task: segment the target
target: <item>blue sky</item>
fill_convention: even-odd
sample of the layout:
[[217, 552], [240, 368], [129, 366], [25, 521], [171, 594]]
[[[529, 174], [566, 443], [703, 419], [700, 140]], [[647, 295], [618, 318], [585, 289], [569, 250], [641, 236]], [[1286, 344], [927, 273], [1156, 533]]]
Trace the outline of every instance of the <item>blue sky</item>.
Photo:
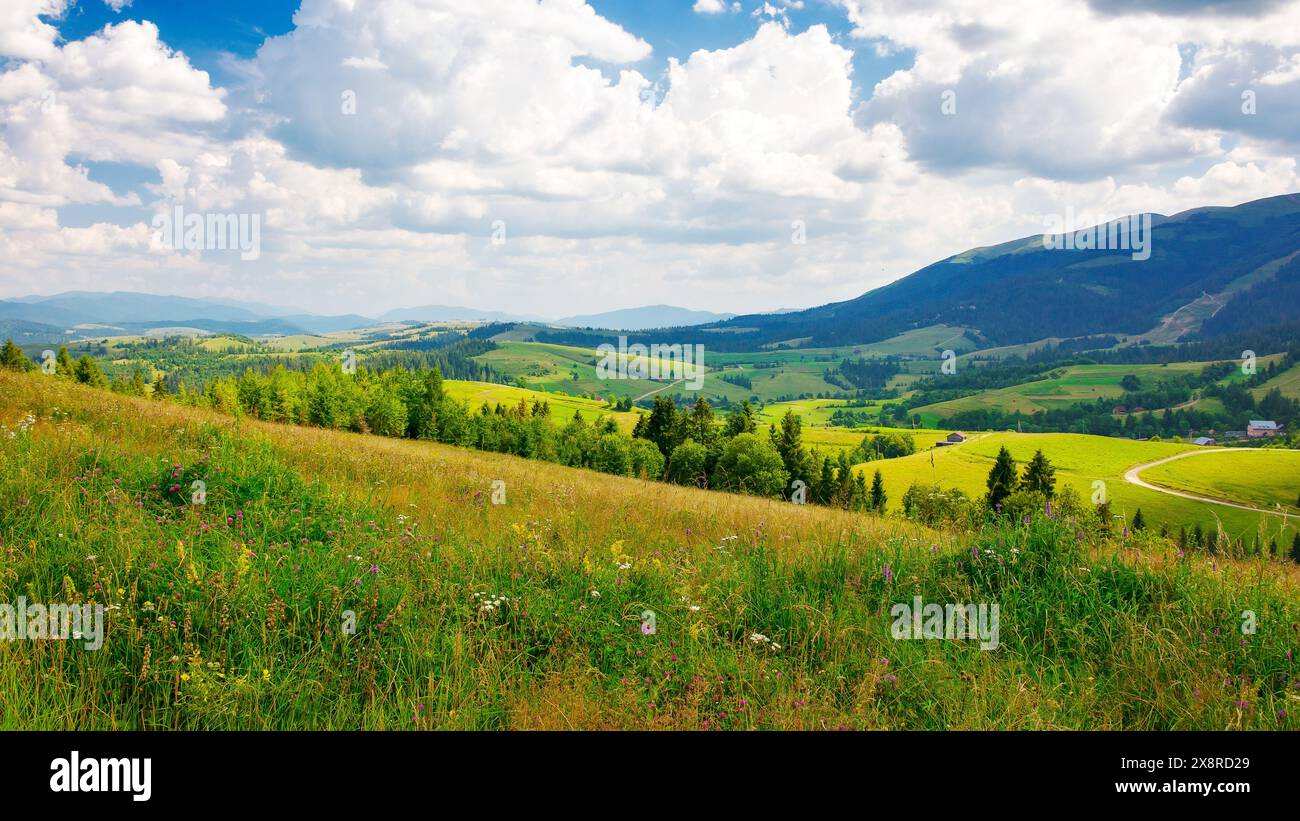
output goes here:
[[[137, 0], [117, 13], [104, 3], [77, 3], [56, 25], [64, 39], [79, 39], [124, 18], [150, 21], [158, 26], [162, 41], [185, 53], [195, 66], [211, 73], [219, 84], [233, 79], [226, 70], [226, 55], [251, 59], [266, 38], [290, 31], [299, 0], [227, 0], [211, 3], [192, 3], [163, 0]], [[659, 75], [666, 70], [669, 58], [684, 60], [695, 50], [731, 47], [752, 36], [761, 21], [754, 16], [755, 4], [746, 0], [742, 12], [711, 15], [698, 14], [691, 9], [695, 0], [591, 0], [590, 4], [601, 16], [616, 22], [653, 45], [654, 54], [637, 66], [650, 75]], [[851, 27], [841, 9], [823, 0], [808, 0], [804, 7], [784, 10], [793, 28], [800, 31], [812, 25], [825, 25], [845, 43]], [[870, 47], [856, 49], [854, 61], [855, 77], [867, 93], [876, 82], [908, 64], [912, 58], [910, 50], [879, 58]]]
[[[731, 313], [808, 306], [852, 297], [965, 249], [1040, 233], [1047, 219], [1070, 212], [1091, 219], [1235, 203], [1300, 189], [1300, 0], [1126, 4], [1097, 0], [737, 0], [577, 0], [400, 0], [188, 3], [138, 0], [116, 12], [103, 0], [8, 0], [0, 25], [0, 298], [75, 289], [123, 289], [273, 302], [331, 314], [437, 303], [555, 316], [662, 302]], [[179, 208], [191, 214], [257, 216], [260, 251], [246, 260], [210, 243], [189, 250], [162, 246], [154, 222]]]

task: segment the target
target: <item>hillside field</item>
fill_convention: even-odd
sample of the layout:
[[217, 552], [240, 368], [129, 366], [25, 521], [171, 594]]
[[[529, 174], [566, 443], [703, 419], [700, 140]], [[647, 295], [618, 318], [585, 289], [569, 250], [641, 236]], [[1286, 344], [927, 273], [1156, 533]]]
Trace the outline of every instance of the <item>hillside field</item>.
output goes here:
[[1234, 448], [1216, 449], [1156, 466], [1142, 472], [1141, 478], [1153, 484], [1209, 497], [1247, 504], [1266, 509], [1279, 509], [1300, 520], [1300, 508], [1296, 505], [1300, 496], [1300, 452], [1292, 450], [1242, 450]]
[[[1175, 532], [1185, 524], [1189, 529], [1197, 524], [1210, 531], [1217, 529], [1216, 518], [1232, 536], [1250, 541], [1262, 521], [1266, 533], [1279, 536], [1280, 545], [1289, 545], [1294, 536], [1296, 520], [1285, 522], [1280, 518], [1171, 496], [1127, 483], [1123, 477], [1130, 468], [1194, 449], [1192, 445], [1073, 434], [1024, 434], [1005, 432], [973, 434], [966, 444], [921, 452], [902, 458], [865, 463], [856, 468], [870, 476], [877, 468], [881, 471], [891, 508], [900, 508], [903, 495], [913, 481], [961, 489], [973, 498], [985, 494], [987, 477], [1000, 448], [1005, 445], [1021, 468], [1040, 448], [1056, 468], [1057, 487], [1066, 482], [1077, 489], [1084, 500], [1091, 500], [1094, 481], [1103, 481], [1113, 514], [1122, 514], [1127, 522], [1140, 507], [1149, 526], [1168, 523]], [[1237, 486], [1219, 488], [1232, 501], [1250, 501], [1250, 495], [1234, 496]], [[1155, 484], [1160, 467], [1141, 477]], [[1195, 464], [1201, 456], [1169, 463], [1173, 465]], [[1279, 462], [1273, 466], [1285, 473], [1285, 466]]]
[[467, 403], [471, 411], [477, 411], [484, 402], [494, 407], [499, 403], [508, 407], [516, 406], [524, 398], [531, 404], [541, 401], [550, 404], [552, 420], [561, 424], [569, 420], [576, 411], [585, 421], [592, 422], [604, 416], [614, 417], [623, 432], [630, 433], [635, 425], [638, 416], [638, 412], [614, 412], [604, 401], [530, 390], [502, 384], [456, 380], [443, 380], [443, 391], [450, 397]]
[[[60, 641], [0, 641], [0, 727], [35, 729], [888, 729], [1295, 729], [1292, 689], [1300, 682], [1297, 637], [1299, 571], [1293, 564], [1252, 559], [1177, 559], [1167, 542], [1077, 542], [1072, 523], [1049, 520], [972, 532], [934, 532], [898, 519], [654, 483], [427, 443], [235, 419], [170, 403], [120, 397], [55, 378], [2, 372], [0, 384], [0, 600], [107, 604], [104, 646], [94, 651]], [[960, 640], [907, 641], [892, 637], [890, 607], [917, 595], [933, 602], [996, 602], [1002, 615], [996, 648]], [[1259, 613], [1258, 632], [1239, 635], [1239, 613]], [[207, 482], [202, 505], [189, 495], [195, 479]]]
[[982, 392], [969, 396], [915, 408], [913, 412], [920, 415], [924, 423], [932, 425], [960, 411], [991, 409], [1029, 414], [1044, 410], [1063, 408], [1076, 402], [1092, 402], [1098, 399], [1117, 399], [1124, 395], [1120, 383], [1124, 376], [1131, 374], [1152, 385], [1162, 377], [1185, 373], [1199, 373], [1208, 363], [1191, 362], [1162, 365], [1077, 365], [1063, 368], [1060, 376]]

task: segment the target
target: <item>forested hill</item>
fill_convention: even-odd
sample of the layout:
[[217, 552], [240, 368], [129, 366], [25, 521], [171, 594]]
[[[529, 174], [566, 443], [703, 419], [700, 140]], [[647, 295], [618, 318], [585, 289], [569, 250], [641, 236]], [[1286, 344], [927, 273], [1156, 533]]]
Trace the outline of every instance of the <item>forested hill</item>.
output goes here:
[[[1222, 301], [1224, 321], [1206, 324], [1206, 334], [1237, 332], [1300, 320], [1300, 300], [1273, 298], [1279, 288], [1290, 294], [1290, 282], [1300, 277], [1300, 257], [1282, 262], [1300, 250], [1300, 194], [1289, 194], [1226, 208], [1198, 208], [1169, 217], [1151, 214], [1150, 258], [1136, 260], [1131, 249], [1075, 250], [1045, 248], [1041, 234], [958, 254], [854, 299], [793, 313], [749, 315], [673, 333], [721, 350], [751, 350], [766, 344], [795, 341], [809, 347], [878, 341], [911, 329], [940, 323], [977, 329], [989, 344], [1005, 345], [1045, 338], [1107, 333], [1140, 334], [1153, 328], [1165, 316], [1207, 294], [1219, 294], [1246, 275]], [[1250, 306], [1268, 304], [1265, 312]]]

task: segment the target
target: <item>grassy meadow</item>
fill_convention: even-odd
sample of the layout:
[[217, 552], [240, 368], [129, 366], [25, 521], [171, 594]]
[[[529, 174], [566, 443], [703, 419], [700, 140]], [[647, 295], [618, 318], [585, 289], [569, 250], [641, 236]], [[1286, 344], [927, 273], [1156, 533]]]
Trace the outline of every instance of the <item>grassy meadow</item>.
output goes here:
[[[910, 456], [862, 464], [856, 468], [870, 476], [879, 468], [892, 508], [899, 508], [903, 494], [914, 481], [961, 489], [973, 498], [984, 494], [986, 481], [999, 449], [1005, 446], [1019, 465], [1025, 464], [1040, 448], [1056, 468], [1057, 485], [1068, 484], [1076, 488], [1084, 499], [1091, 499], [1096, 481], [1102, 481], [1113, 512], [1130, 520], [1139, 507], [1150, 526], [1166, 523], [1175, 531], [1185, 524], [1189, 529], [1197, 524], [1211, 532], [1221, 524], [1231, 536], [1251, 541], [1261, 526], [1282, 545], [1290, 545], [1297, 521], [1176, 497], [1125, 482], [1125, 473], [1131, 468], [1197, 449], [1194, 445], [1072, 434], [998, 433], [974, 433], [966, 444], [919, 452]], [[1287, 452], [1274, 457], [1271, 463], [1279, 489], [1300, 480], [1300, 468], [1290, 469], [1295, 453]], [[1248, 477], [1233, 485], [1220, 484], [1218, 492], [1205, 494], [1250, 505], [1253, 496], [1247, 492], [1236, 495], [1245, 482], [1254, 480]], [[1194, 456], [1142, 472], [1142, 479], [1157, 485], [1162, 471], [1173, 466], [1194, 467], [1199, 460], [1214, 457]]]
[[1300, 508], [1296, 504], [1300, 496], [1300, 452], [1280, 449], [1260, 450], [1225, 449], [1216, 449], [1156, 466], [1142, 472], [1142, 479], [1153, 484], [1198, 495], [1287, 512], [1292, 516], [1300, 517]]
[[614, 412], [604, 401], [547, 393], [500, 384], [459, 380], [444, 380], [443, 389], [450, 398], [467, 403], [471, 409], [476, 410], [485, 402], [494, 407], [497, 403], [507, 406], [516, 406], [522, 398], [531, 403], [543, 401], [551, 405], [553, 417], [558, 420], [568, 420], [576, 412], [585, 420], [591, 422], [606, 416], [615, 419], [623, 432], [630, 433], [637, 421], [638, 412]]
[[[109, 607], [102, 650], [56, 641], [0, 642], [0, 725], [7, 729], [359, 728], [378, 729], [516, 729], [1294, 728], [1300, 681], [1296, 567], [1267, 560], [1179, 559], [1164, 541], [1079, 542], [1072, 523], [1052, 520], [959, 533], [935, 533], [902, 520], [647, 482], [422, 442], [244, 421], [178, 405], [116, 396], [38, 375], [0, 375], [0, 600], [95, 602]], [[890, 607], [917, 594], [932, 602], [999, 602], [1001, 645], [991, 652], [960, 640], [913, 641], [892, 639]], [[1240, 634], [1240, 613], [1258, 613], [1258, 633]], [[206, 504], [191, 504], [194, 479], [206, 482]], [[498, 480], [507, 496], [491, 503]]]
[[1209, 363], [1188, 362], [1158, 365], [1078, 365], [1062, 368], [1060, 376], [981, 392], [973, 395], [920, 407], [914, 410], [926, 424], [933, 425], [958, 412], [971, 410], [990, 409], [1031, 414], [1040, 411], [1064, 408], [1077, 402], [1093, 402], [1099, 399], [1119, 399], [1124, 393], [1120, 383], [1127, 374], [1137, 375], [1145, 384], [1153, 384], [1159, 380], [1181, 374], [1198, 373]]

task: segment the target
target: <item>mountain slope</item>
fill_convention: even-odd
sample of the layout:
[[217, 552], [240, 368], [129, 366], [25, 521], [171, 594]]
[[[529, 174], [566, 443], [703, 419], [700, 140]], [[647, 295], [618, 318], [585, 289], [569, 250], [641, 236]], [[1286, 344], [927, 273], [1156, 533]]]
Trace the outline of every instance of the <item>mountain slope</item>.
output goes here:
[[193, 298], [132, 292], [98, 292], [76, 291], [47, 296], [32, 296], [0, 301], [0, 319], [55, 326], [62, 330], [78, 325], [107, 325], [134, 332], [143, 332], [160, 326], [196, 328], [216, 332], [245, 333], [325, 333], [374, 325], [376, 320], [353, 314], [336, 316], [296, 313], [281, 313], [273, 306], [222, 299]]
[[[696, 330], [712, 332], [715, 349], [751, 348], [791, 339], [817, 346], [877, 341], [912, 328], [940, 323], [977, 328], [992, 344], [1013, 344], [1052, 336], [1065, 337], [1111, 332], [1137, 335], [1156, 326], [1162, 318], [1208, 293], [1219, 293], [1234, 281], [1300, 250], [1300, 194], [1289, 194], [1226, 208], [1198, 208], [1169, 217], [1153, 214], [1150, 259], [1134, 259], [1130, 250], [1072, 250], [1044, 248], [1041, 235], [957, 254], [858, 298], [790, 314], [744, 316]], [[1271, 311], [1267, 321], [1300, 319], [1300, 304], [1292, 302]]]

